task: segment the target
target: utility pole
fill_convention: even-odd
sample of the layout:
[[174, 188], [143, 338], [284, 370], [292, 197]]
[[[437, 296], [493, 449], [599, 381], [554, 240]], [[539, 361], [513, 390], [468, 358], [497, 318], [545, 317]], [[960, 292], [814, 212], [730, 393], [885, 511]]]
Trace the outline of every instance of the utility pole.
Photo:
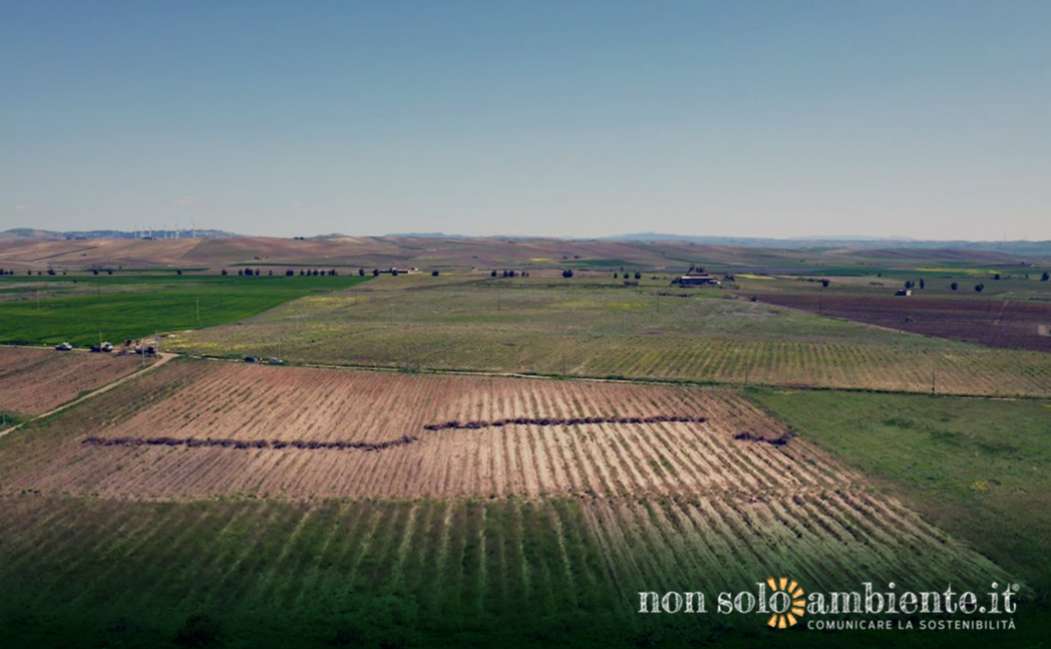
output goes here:
[[932, 353], [931, 372], [931, 394], [934, 395], [936, 394], [936, 355]]

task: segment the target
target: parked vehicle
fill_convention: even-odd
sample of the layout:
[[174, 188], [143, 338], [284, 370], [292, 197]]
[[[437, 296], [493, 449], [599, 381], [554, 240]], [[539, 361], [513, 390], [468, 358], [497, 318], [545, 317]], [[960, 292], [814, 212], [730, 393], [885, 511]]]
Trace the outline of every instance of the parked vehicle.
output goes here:
[[69, 351], [73, 349], [73, 346], [68, 342], [64, 342], [55, 346], [54, 350], [61, 351]]

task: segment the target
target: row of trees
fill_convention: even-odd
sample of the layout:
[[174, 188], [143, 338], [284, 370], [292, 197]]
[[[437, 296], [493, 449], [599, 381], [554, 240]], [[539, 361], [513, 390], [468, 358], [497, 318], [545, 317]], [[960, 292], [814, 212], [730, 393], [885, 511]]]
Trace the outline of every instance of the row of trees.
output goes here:
[[506, 269], [499, 272], [495, 269], [490, 272], [490, 277], [496, 278], [494, 277], [512, 278], [521, 276], [522, 277], [529, 277], [529, 272], [527, 271], [508, 270]]
[[[324, 269], [300, 269], [297, 276], [338, 276], [337, 269], [322, 270]], [[237, 270], [237, 276], [242, 277], [262, 277], [265, 273], [259, 269], [244, 268]], [[287, 277], [292, 277], [297, 275], [296, 271], [292, 269], [287, 269], [283, 274]], [[227, 276], [231, 274], [227, 269], [221, 269], [221, 276]], [[274, 277], [274, 270], [267, 270], [265, 276]], [[176, 272], [181, 275], [181, 271]]]

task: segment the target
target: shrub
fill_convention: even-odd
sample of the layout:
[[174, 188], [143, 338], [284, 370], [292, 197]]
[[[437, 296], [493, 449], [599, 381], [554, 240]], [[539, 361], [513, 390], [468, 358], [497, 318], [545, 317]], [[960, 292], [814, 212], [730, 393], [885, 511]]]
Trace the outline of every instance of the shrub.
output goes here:
[[175, 639], [176, 644], [185, 647], [205, 647], [215, 644], [220, 634], [220, 628], [217, 621], [202, 613], [197, 613], [189, 616], [177, 633]]

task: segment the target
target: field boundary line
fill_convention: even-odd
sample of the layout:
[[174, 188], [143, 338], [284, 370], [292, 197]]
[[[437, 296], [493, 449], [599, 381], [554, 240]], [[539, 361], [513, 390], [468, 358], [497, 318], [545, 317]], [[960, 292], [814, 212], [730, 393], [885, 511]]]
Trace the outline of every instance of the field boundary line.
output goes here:
[[[1042, 395], [1030, 394], [992, 394], [977, 392], [944, 393], [931, 394], [929, 390], [907, 390], [845, 386], [824, 386], [788, 383], [766, 383], [758, 381], [739, 382], [710, 379], [696, 379], [586, 375], [566, 375], [557, 373], [509, 372], [460, 368], [437, 368], [419, 367], [407, 368], [392, 366], [345, 363], [285, 362], [280, 367], [303, 367], [308, 368], [429, 375], [444, 375], [583, 382], [612, 383], [722, 389], [740, 389], [752, 387], [770, 389], [855, 392], [862, 393], [917, 395], [952, 398], [956, 397], [1007, 400], [1051, 400], [1051, 394]], [[175, 354], [190, 359], [244, 364], [243, 359], [226, 356], [184, 353]]]

